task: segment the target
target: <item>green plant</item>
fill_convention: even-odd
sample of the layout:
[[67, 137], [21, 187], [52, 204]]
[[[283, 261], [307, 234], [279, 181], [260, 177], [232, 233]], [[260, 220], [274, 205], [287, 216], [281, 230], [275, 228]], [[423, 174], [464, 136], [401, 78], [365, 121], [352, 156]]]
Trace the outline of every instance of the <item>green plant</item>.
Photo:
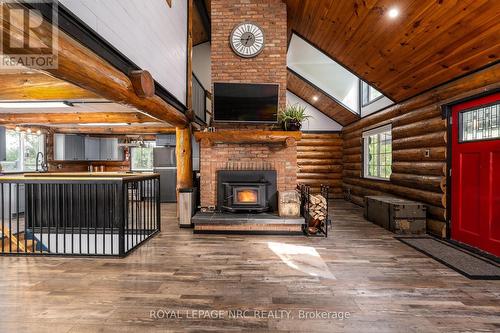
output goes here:
[[278, 115], [278, 119], [281, 125], [287, 130], [290, 124], [301, 124], [305, 120], [309, 119], [311, 117], [305, 114], [306, 107], [301, 105], [297, 104], [289, 105], [279, 111]]

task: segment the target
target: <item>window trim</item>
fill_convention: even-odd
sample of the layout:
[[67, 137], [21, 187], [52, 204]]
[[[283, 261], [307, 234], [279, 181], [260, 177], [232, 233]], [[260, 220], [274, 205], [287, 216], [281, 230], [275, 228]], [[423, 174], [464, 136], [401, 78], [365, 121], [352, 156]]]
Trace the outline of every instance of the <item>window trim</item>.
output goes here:
[[[34, 169], [26, 169], [26, 139], [27, 135], [34, 136], [38, 137], [39, 145], [43, 146], [38, 148], [38, 152], [42, 152], [45, 158], [46, 154], [47, 145], [46, 140], [46, 134], [39, 134], [41, 135], [30, 133], [23, 132], [19, 132], [10, 129], [6, 129], [6, 136], [8, 131], [15, 133], [18, 137], [19, 142], [17, 147], [19, 155], [18, 158], [20, 168], [13, 170], [3, 170], [2, 166], [2, 173], [15, 173], [34, 172], [36, 168]], [[9, 163], [13, 161], [1, 161]], [[5, 146], [7, 142], [5, 139]], [[7, 153], [7, 146], [6, 148], [6, 155]]]
[[[133, 168], [133, 157], [132, 150], [136, 149], [151, 148], [155, 149], [155, 145], [154, 144], [150, 147], [130, 147], [129, 153], [130, 165], [130, 169], [131, 171], [144, 172], [153, 172], [154, 170], [154, 162], [153, 160], [153, 165], [151, 169], [137, 168]], [[154, 141], [146, 141], [149, 142], [154, 143]]]
[[[376, 180], [390, 182], [390, 176], [387, 178], [372, 176], [368, 174], [368, 157], [369, 152], [368, 145], [368, 141], [367, 139], [371, 136], [385, 132], [391, 132], [391, 138], [392, 136], [392, 124], [386, 124], [366, 131], [362, 131], [362, 135], [363, 159], [362, 163], [363, 173], [363, 178], [372, 180]], [[392, 148], [391, 150], [391, 175], [392, 173]], [[391, 148], [392, 146], [392, 138], [391, 140]]]
[[[386, 97], [384, 94], [377, 89], [366, 82], [362, 80], [360, 80], [360, 90], [359, 88], [360, 94], [360, 102], [361, 108], [368, 106], [376, 102], [384, 97]], [[364, 90], [363, 88], [365, 84], [369, 89], [371, 87], [379, 92], [381, 95], [374, 99], [370, 101], [370, 99], [365, 105], [364, 98]], [[368, 89], [368, 93], [369, 95], [369, 91]]]

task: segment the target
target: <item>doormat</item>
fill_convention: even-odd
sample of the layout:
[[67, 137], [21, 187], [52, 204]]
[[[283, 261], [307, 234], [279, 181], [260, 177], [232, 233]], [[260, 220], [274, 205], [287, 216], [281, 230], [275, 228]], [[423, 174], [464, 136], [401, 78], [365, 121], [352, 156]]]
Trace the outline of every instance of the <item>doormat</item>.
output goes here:
[[430, 237], [404, 237], [400, 236], [395, 238], [404, 243], [454, 270], [470, 279], [479, 280], [500, 280], [500, 265], [472, 253], [468, 251], [434, 238]]

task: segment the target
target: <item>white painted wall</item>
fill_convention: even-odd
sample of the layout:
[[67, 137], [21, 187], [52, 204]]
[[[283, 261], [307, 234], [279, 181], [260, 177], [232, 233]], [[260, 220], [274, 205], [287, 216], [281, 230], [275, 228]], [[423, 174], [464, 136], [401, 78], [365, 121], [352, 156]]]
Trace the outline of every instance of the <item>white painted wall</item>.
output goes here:
[[185, 105], [186, 101], [187, 39], [187, 0], [173, 0], [171, 9], [164, 0], [59, 0], [59, 2], [81, 19], [107, 41], [141, 68], [149, 71], [154, 79]]
[[394, 104], [393, 101], [388, 98], [384, 96], [378, 100], [364, 107], [361, 107], [361, 117], [364, 117], [370, 114], [380, 110], [390, 105]]
[[312, 117], [303, 123], [302, 127], [302, 131], [338, 131], [342, 130], [342, 126], [338, 123], [330, 118], [314, 107], [291, 92], [287, 91], [286, 96], [287, 101], [287, 105], [291, 105], [296, 104], [302, 105], [306, 107], [306, 114]]

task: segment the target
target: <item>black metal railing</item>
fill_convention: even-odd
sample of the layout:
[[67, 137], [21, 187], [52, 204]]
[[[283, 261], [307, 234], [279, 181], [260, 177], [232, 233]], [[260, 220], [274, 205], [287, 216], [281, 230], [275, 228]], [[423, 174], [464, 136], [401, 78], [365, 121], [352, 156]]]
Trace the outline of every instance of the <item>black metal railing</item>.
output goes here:
[[0, 254], [106, 256], [125, 256], [160, 230], [160, 218], [159, 175], [148, 175], [146, 176], [122, 178], [94, 178], [90, 180], [56, 179], [32, 179], [0, 180], [0, 210], [1, 214], [0, 237]]
[[192, 88], [192, 108], [197, 119], [201, 121], [204, 125], [206, 122], [206, 112], [207, 104], [206, 106], [207, 92], [203, 86], [200, 80], [193, 73], [192, 78], [193, 78], [192, 83], [193, 83]]

